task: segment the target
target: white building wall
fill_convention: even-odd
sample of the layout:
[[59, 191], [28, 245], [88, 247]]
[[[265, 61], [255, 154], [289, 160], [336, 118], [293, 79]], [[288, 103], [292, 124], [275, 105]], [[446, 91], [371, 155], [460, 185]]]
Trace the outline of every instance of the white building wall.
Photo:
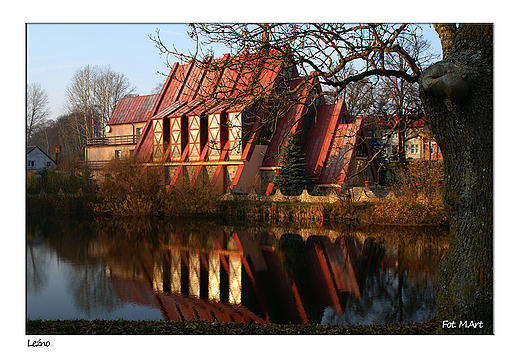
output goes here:
[[37, 147], [32, 150], [28, 155], [27, 153], [26, 163], [27, 171], [37, 171], [43, 168], [47, 168], [49, 169], [56, 168], [56, 163]]

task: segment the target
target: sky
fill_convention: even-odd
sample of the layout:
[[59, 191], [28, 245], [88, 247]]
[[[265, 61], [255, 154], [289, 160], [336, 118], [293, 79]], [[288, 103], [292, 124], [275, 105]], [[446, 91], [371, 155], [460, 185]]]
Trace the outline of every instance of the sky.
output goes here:
[[183, 24], [33, 24], [27, 24], [27, 84], [39, 82], [43, 89], [48, 93], [50, 106], [52, 113], [51, 118], [55, 118], [63, 114], [63, 106], [66, 87], [70, 82], [75, 71], [88, 65], [110, 66], [115, 71], [126, 75], [132, 85], [137, 87], [137, 93], [141, 95], [149, 94], [160, 83], [164, 82], [164, 76], [157, 72], [165, 73], [169, 72], [165, 63], [166, 57], [161, 55], [148, 35], [154, 35], [157, 28], [161, 29], [161, 37], [167, 44], [174, 43], [179, 49], [188, 46], [190, 40], [186, 34], [187, 26]]
[[[70, 82], [75, 71], [88, 65], [110, 65], [113, 70], [127, 76], [132, 86], [137, 86], [136, 94], [147, 95], [160, 83], [164, 82], [164, 74], [169, 72], [166, 62], [166, 56], [161, 54], [149, 36], [155, 35], [156, 29], [160, 29], [161, 37], [165, 45], [175, 44], [176, 48], [182, 51], [194, 50], [194, 43], [187, 35], [188, 27], [184, 24], [53, 24], [33, 23], [26, 26], [27, 84], [39, 83], [48, 94], [51, 113], [50, 119], [54, 119], [65, 113], [63, 109], [66, 87]], [[436, 53], [441, 53], [440, 41], [434, 29], [431, 26], [424, 24], [424, 37], [429, 40]], [[227, 50], [223, 47], [214, 49], [216, 57], [221, 57]], [[173, 58], [169, 62], [176, 62]]]

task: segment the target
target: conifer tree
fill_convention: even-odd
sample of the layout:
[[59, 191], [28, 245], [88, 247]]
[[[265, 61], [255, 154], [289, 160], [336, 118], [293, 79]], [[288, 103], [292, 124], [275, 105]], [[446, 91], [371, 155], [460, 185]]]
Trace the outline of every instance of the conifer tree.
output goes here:
[[312, 180], [308, 173], [307, 164], [301, 147], [297, 142], [295, 136], [291, 134], [287, 138], [287, 142], [282, 150], [280, 162], [280, 168], [276, 170], [276, 174], [274, 182], [274, 187], [279, 190], [285, 195], [300, 195], [304, 189], [309, 188], [312, 182]]

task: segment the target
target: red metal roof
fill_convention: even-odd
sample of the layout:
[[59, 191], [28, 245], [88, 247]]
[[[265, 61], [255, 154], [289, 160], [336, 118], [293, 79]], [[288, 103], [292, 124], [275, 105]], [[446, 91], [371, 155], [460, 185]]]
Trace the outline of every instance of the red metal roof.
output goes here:
[[[308, 95], [309, 91], [315, 82], [308, 84], [306, 83], [301, 90], [301, 93], [294, 97], [295, 102], [285, 116], [277, 121], [276, 125], [276, 129], [270, 142], [262, 165], [265, 167], [269, 167], [278, 166], [280, 158], [279, 155], [285, 143], [285, 140], [288, 133], [295, 133], [299, 131], [303, 123], [302, 117], [305, 112], [306, 105], [308, 105], [311, 99]], [[294, 79], [291, 83], [291, 88], [294, 89], [304, 82], [300, 79]], [[321, 106], [317, 108], [320, 110]]]
[[317, 123], [312, 127], [307, 144], [305, 148], [306, 156], [307, 161], [312, 174], [316, 175], [320, 175], [325, 165], [325, 162], [327, 155], [331, 148], [331, 144], [340, 118], [342, 114], [347, 114], [344, 100], [340, 100], [338, 103], [329, 105], [325, 104], [318, 106], [317, 117]]
[[362, 119], [358, 118], [354, 123], [342, 124], [338, 124], [334, 136], [333, 140], [329, 148], [329, 153], [322, 169], [318, 184], [342, 184], [346, 175], [348, 172], [354, 156], [355, 147], [359, 138], [359, 132], [361, 127]]
[[[203, 98], [207, 95], [214, 94], [214, 99], [231, 99], [238, 93], [242, 93], [251, 88], [252, 79], [256, 78], [255, 83], [260, 85], [261, 91], [268, 91], [272, 89], [283, 64], [281, 60], [257, 53], [249, 55], [243, 55], [231, 57], [227, 53], [223, 58], [211, 60], [210, 69], [198, 63], [192, 62], [182, 65], [177, 63], [173, 65], [154, 111], [154, 119], [167, 108], [177, 102], [186, 103]], [[242, 109], [244, 105], [232, 105], [236, 111]], [[206, 104], [205, 110], [215, 106], [215, 104]], [[202, 113], [203, 109], [197, 110], [193, 107], [193, 113]], [[245, 56], [249, 57], [247, 62], [241, 61]], [[220, 63], [225, 64], [224, 66], [219, 66]], [[250, 61], [252, 56], [255, 61]], [[204, 104], [200, 100], [199, 105]]]
[[[369, 123], [375, 122], [379, 128], [384, 129], [390, 129], [395, 126], [399, 118], [396, 114], [389, 119], [384, 119], [382, 118], [377, 121], [374, 120], [378, 118], [374, 118], [373, 116], [358, 117]], [[408, 124], [408, 128], [422, 128], [427, 125], [428, 125], [428, 121], [425, 116], [415, 120], [411, 120]]]
[[117, 105], [107, 125], [131, 124], [130, 123], [146, 122], [151, 117], [152, 111], [156, 102], [160, 95], [158, 94], [143, 96], [122, 98]]
[[[275, 80], [283, 66], [282, 58], [271, 58], [262, 52], [252, 54], [245, 54], [231, 57], [227, 53], [223, 58], [210, 60], [210, 71], [194, 61], [184, 65], [174, 64], [159, 96], [156, 101], [149, 119], [158, 119], [166, 117], [179, 117], [185, 115], [200, 115], [204, 113], [218, 113], [223, 111], [234, 112], [242, 111], [246, 105], [245, 103], [232, 103], [236, 93], [249, 93], [252, 88], [258, 88], [251, 83], [259, 84], [262, 92], [267, 92], [272, 90], [275, 84]], [[147, 138], [153, 134], [145, 130], [133, 154], [143, 158], [148, 157], [151, 152], [151, 142]], [[207, 100], [204, 95], [214, 93], [214, 99]], [[226, 66], [218, 66], [222, 62], [226, 62]], [[242, 61], [246, 56], [249, 61]], [[255, 93], [250, 93], [252, 99]]]

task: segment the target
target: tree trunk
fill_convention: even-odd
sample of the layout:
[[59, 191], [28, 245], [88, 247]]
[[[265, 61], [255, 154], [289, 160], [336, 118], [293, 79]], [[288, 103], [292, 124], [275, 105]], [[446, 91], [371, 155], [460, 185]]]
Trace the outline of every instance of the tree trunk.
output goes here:
[[493, 26], [482, 25], [461, 25], [456, 31], [455, 39], [445, 36], [446, 31], [453, 31], [453, 25], [435, 25], [443, 43], [444, 60], [433, 65], [424, 72], [420, 80], [421, 98], [436, 139], [443, 153], [445, 164], [445, 175], [443, 197], [450, 224], [450, 248], [439, 264], [437, 296], [437, 307], [440, 329], [443, 333], [492, 334], [493, 330]]

